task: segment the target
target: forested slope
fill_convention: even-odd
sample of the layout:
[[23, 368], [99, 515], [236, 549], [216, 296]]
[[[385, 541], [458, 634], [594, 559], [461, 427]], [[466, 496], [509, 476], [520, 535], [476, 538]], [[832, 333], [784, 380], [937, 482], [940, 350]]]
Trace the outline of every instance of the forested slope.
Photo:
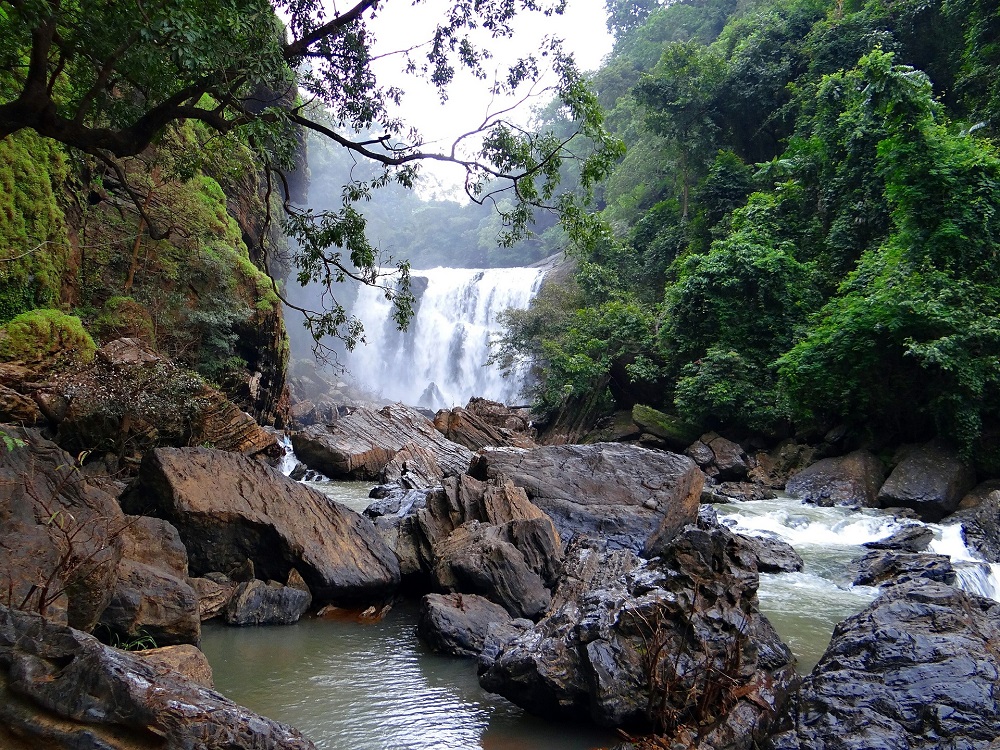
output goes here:
[[1000, 342], [998, 270], [1000, 163], [993, 141], [1000, 75], [996, 4], [975, 0], [873, 0], [867, 4], [818, 0], [686, 0], [665, 4], [608, 3], [617, 47], [593, 83], [628, 151], [607, 184], [603, 212], [573, 248], [580, 267], [573, 286], [544, 294], [531, 312], [511, 314], [499, 359], [533, 355], [539, 377], [533, 396], [551, 414], [587, 407], [597, 414], [643, 401], [678, 415], [694, 426], [758, 432], [774, 436], [847, 424], [858, 438], [901, 442], [943, 434], [970, 448], [987, 439], [1000, 415]]

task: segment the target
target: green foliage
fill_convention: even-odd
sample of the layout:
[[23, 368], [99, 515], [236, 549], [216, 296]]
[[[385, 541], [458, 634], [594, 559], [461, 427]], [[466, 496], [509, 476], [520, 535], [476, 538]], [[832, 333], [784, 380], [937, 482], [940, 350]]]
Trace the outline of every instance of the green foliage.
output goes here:
[[67, 366], [76, 363], [85, 363], [92, 360], [96, 351], [94, 341], [84, 328], [78, 317], [65, 314], [55, 309], [39, 309], [21, 314], [0, 328], [0, 360], [9, 362], [13, 361], [30, 363], [51, 362], [53, 367]]

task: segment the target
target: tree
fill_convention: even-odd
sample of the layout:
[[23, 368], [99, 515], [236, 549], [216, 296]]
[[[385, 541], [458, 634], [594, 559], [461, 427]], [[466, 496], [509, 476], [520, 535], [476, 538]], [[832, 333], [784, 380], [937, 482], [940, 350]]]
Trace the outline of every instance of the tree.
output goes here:
[[[330, 12], [323, 0], [5, 0], [0, 3], [0, 139], [27, 128], [108, 164], [126, 187], [130, 185], [123, 162], [155, 145], [169, 127], [194, 122], [210, 137], [248, 145], [258, 157], [270, 194], [282, 194], [287, 215], [285, 230], [299, 243], [296, 258], [299, 281], [380, 283], [380, 258], [364, 235], [365, 220], [352, 205], [391, 182], [412, 188], [419, 164], [434, 159], [465, 168], [467, 194], [476, 202], [492, 202], [501, 191], [513, 195], [506, 236], [509, 241], [523, 235], [533, 207], [558, 204], [556, 191], [560, 165], [574, 154], [567, 137], [530, 132], [509, 120], [509, 110], [487, 113], [478, 129], [461, 137], [448, 150], [434, 151], [391, 110], [403, 94], [400, 86], [378, 79], [371, 20], [392, 10], [378, 0], [357, 0], [345, 10]], [[430, 39], [414, 39], [411, 48], [397, 52], [407, 73], [431, 80], [442, 96], [461, 67], [485, 80], [490, 50], [476, 43], [476, 32], [496, 40], [512, 36], [511, 21], [518, 12], [559, 13], [562, 3], [463, 0], [446, 5]], [[620, 145], [603, 130], [601, 113], [571, 58], [554, 38], [534, 55], [518, 61], [492, 86], [498, 94], [538, 90], [546, 63], [557, 75], [557, 82], [545, 90], [556, 96], [593, 148], [581, 173], [585, 189], [601, 177], [620, 152]], [[346, 184], [341, 209], [318, 214], [292, 207], [285, 175], [292, 168], [299, 128], [316, 132], [381, 169], [372, 178]], [[328, 310], [312, 319], [314, 335], [334, 334], [356, 342], [360, 329], [335, 299]], [[171, 229], [150, 220], [141, 192], [127, 188], [148, 235], [166, 237]], [[402, 263], [402, 285], [384, 287], [397, 303], [397, 318], [402, 325], [409, 313], [406, 268]]]

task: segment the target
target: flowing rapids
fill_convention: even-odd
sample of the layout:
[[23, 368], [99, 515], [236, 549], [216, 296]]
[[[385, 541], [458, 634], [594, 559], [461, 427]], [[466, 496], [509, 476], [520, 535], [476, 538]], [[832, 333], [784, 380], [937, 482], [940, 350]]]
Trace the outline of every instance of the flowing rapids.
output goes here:
[[490, 355], [490, 340], [499, 333], [498, 314], [509, 308], [525, 309], [540, 287], [544, 271], [536, 268], [465, 269], [458, 268], [438, 268], [413, 272], [416, 301], [415, 316], [406, 332], [399, 333], [391, 317], [391, 305], [378, 289], [362, 288], [352, 311], [365, 322], [367, 343], [346, 356], [345, 364], [359, 386], [389, 400], [435, 409], [464, 405], [475, 395], [510, 404], [518, 399], [523, 385], [523, 371], [505, 379], [496, 367], [486, 365]]
[[[800, 672], [809, 672], [825, 650], [836, 623], [866, 607], [878, 593], [877, 587], [852, 586], [854, 572], [850, 562], [870, 551], [862, 545], [866, 542], [884, 539], [906, 525], [921, 522], [897, 518], [883, 511], [815, 507], [787, 497], [717, 506], [720, 519], [740, 533], [762, 536], [775, 536], [791, 544], [803, 558], [805, 564], [802, 573], [762, 574], [758, 595], [761, 607], [798, 659]], [[977, 559], [964, 544], [960, 524], [927, 524], [936, 535], [928, 551], [949, 555], [956, 570], [958, 585], [969, 591], [996, 599], [1000, 598], [1000, 565], [991, 565]]]

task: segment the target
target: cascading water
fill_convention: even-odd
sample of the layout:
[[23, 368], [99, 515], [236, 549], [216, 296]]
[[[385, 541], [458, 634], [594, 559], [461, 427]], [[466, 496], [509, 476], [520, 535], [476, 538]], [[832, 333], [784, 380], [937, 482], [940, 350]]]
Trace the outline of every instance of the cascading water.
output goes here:
[[518, 399], [523, 385], [524, 372], [504, 378], [497, 368], [485, 366], [490, 354], [490, 339], [499, 332], [498, 314], [508, 308], [526, 308], [541, 286], [544, 270], [537, 268], [508, 268], [486, 269], [438, 268], [412, 272], [417, 311], [406, 332], [397, 331], [390, 315], [391, 306], [379, 289], [362, 288], [352, 311], [365, 323], [367, 345], [359, 346], [345, 360], [348, 372], [358, 385], [386, 399], [435, 409], [463, 405], [474, 395], [509, 404]]

